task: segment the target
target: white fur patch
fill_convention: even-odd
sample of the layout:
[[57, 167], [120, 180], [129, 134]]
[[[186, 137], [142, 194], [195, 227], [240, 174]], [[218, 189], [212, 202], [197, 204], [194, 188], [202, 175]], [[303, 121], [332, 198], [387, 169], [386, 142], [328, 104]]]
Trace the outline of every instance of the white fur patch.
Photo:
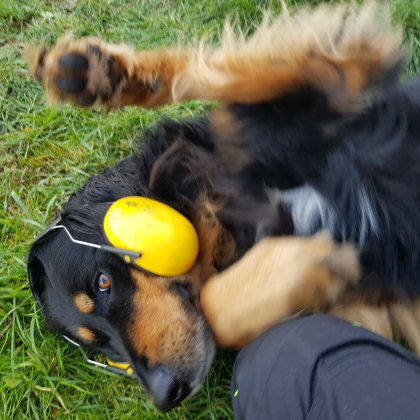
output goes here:
[[296, 234], [301, 235], [307, 235], [312, 234], [319, 229], [327, 230], [333, 232], [336, 219], [334, 212], [319, 193], [312, 187], [306, 185], [301, 187], [286, 190], [268, 189], [269, 200], [275, 205], [280, 202], [288, 208], [292, 216]]
[[[290, 211], [292, 216], [296, 234], [301, 235], [309, 235], [314, 233], [318, 230], [325, 230], [337, 234], [337, 229], [342, 228], [341, 236], [344, 241], [349, 240], [345, 233], [345, 223], [340, 223], [333, 209], [325, 200], [320, 193], [308, 185], [288, 190], [267, 189], [269, 200], [274, 205], [281, 203]], [[357, 202], [359, 218], [359, 235], [358, 243], [360, 246], [364, 244], [370, 234], [378, 235], [380, 223], [377, 212], [368, 193], [364, 188], [358, 189]]]
[[378, 217], [368, 194], [364, 188], [361, 188], [358, 192], [358, 201], [360, 216], [359, 239], [359, 244], [363, 244], [365, 241], [369, 233], [372, 232], [377, 235], [379, 231], [379, 226]]
[[270, 202], [275, 205], [280, 202], [289, 209], [292, 215], [293, 221], [295, 228], [295, 234], [300, 235], [311, 235], [317, 230], [321, 229], [333, 232], [336, 217], [334, 212], [321, 195], [313, 188], [308, 185], [287, 190], [267, 189]]

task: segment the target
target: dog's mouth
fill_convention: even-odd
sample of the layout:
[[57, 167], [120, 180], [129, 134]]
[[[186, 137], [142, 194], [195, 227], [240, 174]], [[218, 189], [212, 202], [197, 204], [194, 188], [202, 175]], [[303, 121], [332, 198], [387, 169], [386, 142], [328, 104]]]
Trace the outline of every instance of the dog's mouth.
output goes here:
[[127, 355], [125, 356], [114, 350], [108, 349], [103, 352], [104, 358], [95, 359], [91, 358], [81, 345], [66, 335], [61, 335], [64, 339], [73, 345], [79, 348], [83, 357], [87, 363], [95, 366], [99, 369], [104, 369], [136, 380], [153, 401], [155, 405], [160, 411], [165, 412], [170, 410], [179, 405], [188, 397], [195, 394], [199, 389], [212, 365], [216, 351], [215, 343], [211, 332], [207, 325], [203, 322], [201, 330], [202, 334], [195, 352], [196, 356], [195, 359], [194, 368], [186, 372], [176, 366], [171, 366], [163, 364], [158, 364], [145, 368], [144, 361], [139, 358], [132, 358]]
[[[215, 345], [210, 330], [208, 330], [209, 338], [206, 344], [207, 348], [205, 355], [205, 359], [197, 373], [195, 379], [189, 382], [185, 382], [179, 379], [175, 376], [171, 376], [170, 369], [163, 367], [158, 368], [160, 376], [155, 377], [152, 387], [158, 390], [152, 393], [149, 389], [149, 394], [153, 400], [155, 405], [160, 411], [165, 412], [170, 410], [181, 404], [185, 400], [197, 393], [209, 371], [215, 356]], [[157, 389], [155, 385], [158, 385]]]
[[[194, 342], [193, 351], [189, 354], [187, 362], [185, 358], [174, 362], [165, 362], [148, 365], [143, 358], [132, 354], [122, 355], [118, 352], [110, 349], [104, 350], [105, 362], [99, 362], [89, 359], [80, 346], [82, 352], [88, 363], [93, 364], [119, 374], [135, 379], [153, 401], [156, 407], [161, 411], [166, 412], [181, 404], [185, 399], [194, 394], [199, 390], [209, 371], [215, 356], [216, 350], [215, 342], [211, 331], [201, 315], [197, 321], [199, 327]], [[68, 340], [77, 346], [72, 340]]]
[[179, 405], [187, 398], [193, 395], [199, 390], [209, 371], [216, 353], [216, 348], [212, 333], [203, 320], [200, 331], [201, 335], [197, 341], [195, 349], [187, 368], [182, 360], [177, 363], [163, 364], [157, 364], [150, 367], [144, 372], [144, 363], [134, 361], [129, 364], [133, 367], [135, 376], [140, 385], [144, 388], [159, 410], [165, 412], [170, 410]]

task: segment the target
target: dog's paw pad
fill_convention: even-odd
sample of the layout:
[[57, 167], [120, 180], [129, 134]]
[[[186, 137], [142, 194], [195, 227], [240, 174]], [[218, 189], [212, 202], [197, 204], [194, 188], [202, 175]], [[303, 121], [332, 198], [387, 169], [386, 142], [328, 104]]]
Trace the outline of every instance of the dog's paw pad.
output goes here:
[[89, 63], [88, 59], [84, 56], [80, 54], [74, 53], [69, 53], [60, 57], [58, 64], [64, 70], [75, 71], [87, 71], [89, 67]]
[[49, 49], [38, 47], [29, 48], [26, 55], [32, 71], [36, 79], [47, 87], [48, 97], [54, 101], [69, 101], [79, 106], [86, 107], [96, 104], [109, 104], [120, 91], [126, 77], [126, 72], [122, 64], [108, 52], [109, 45], [99, 40], [93, 39], [87, 39], [75, 40], [70, 37], [63, 37], [55, 46]]
[[75, 94], [83, 92], [86, 88], [87, 82], [86, 78], [68, 77], [58, 76], [55, 80], [55, 84], [60, 91], [64, 93]]
[[54, 77], [53, 81], [59, 94], [80, 106], [90, 106], [96, 101], [103, 103], [113, 96], [124, 77], [124, 73], [118, 63], [97, 45], [90, 44], [82, 45], [79, 43], [74, 51], [67, 52], [59, 57], [57, 62], [58, 70], [58, 74]]

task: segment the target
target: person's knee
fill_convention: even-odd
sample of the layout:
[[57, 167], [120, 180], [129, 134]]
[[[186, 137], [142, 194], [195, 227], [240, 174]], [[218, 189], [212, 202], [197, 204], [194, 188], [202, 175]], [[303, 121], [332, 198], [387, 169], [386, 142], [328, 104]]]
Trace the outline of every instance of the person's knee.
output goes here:
[[314, 315], [297, 318], [280, 324], [264, 333], [240, 352], [235, 363], [232, 379], [232, 400], [236, 418], [271, 418], [275, 414], [280, 418], [304, 418], [310, 404], [309, 385], [313, 369], [322, 347], [314, 345], [314, 336], [310, 331], [318, 331], [315, 341], [320, 343], [324, 342], [332, 324], [344, 322], [331, 316], [323, 315]]
[[[344, 395], [347, 399], [350, 393], [354, 393], [356, 405], [358, 388], [353, 381], [363, 381], [365, 369], [371, 369], [371, 377], [375, 377], [377, 368], [375, 364], [378, 358], [384, 360], [383, 365], [388, 367], [395, 377], [394, 367], [403, 361], [418, 369], [416, 358], [401, 347], [364, 329], [332, 316], [319, 314], [310, 316], [301, 317], [282, 323], [263, 334], [239, 353], [234, 368], [232, 380], [232, 399], [235, 417], [248, 419], [261, 418], [306, 418], [313, 408], [317, 393], [313, 389], [325, 388], [324, 379], [331, 376], [338, 385], [334, 391], [338, 395]], [[326, 395], [336, 394], [327, 390]], [[344, 377], [340, 371], [348, 371]], [[363, 360], [363, 369], [359, 369]], [[369, 359], [366, 365], [366, 354]], [[341, 373], [337, 376], [336, 369]], [[376, 398], [380, 399], [380, 392]]]

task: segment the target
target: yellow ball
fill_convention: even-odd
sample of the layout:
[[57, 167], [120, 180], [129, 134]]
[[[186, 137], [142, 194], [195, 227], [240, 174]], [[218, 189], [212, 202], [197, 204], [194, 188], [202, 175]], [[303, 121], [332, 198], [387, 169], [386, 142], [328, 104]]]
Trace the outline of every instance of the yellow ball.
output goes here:
[[198, 255], [199, 243], [197, 234], [192, 224], [181, 214], [171, 207], [156, 200], [137, 196], [132, 196], [119, 199], [110, 206], [104, 218], [104, 231], [107, 238], [114, 247], [140, 252], [142, 256], [133, 261], [136, 265], [150, 272], [160, 276], [175, 276], [183, 274], [190, 270], [194, 264]]

